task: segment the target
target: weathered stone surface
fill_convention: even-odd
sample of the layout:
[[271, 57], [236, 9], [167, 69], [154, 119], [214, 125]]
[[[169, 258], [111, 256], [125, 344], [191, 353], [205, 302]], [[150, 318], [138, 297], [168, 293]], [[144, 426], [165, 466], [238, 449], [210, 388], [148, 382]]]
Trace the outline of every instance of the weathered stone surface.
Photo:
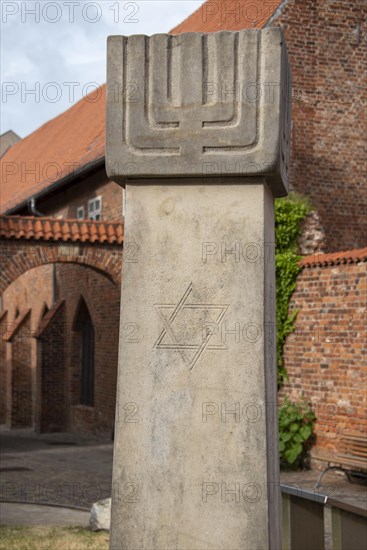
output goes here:
[[247, 178], [246, 183], [214, 185], [212, 180], [169, 180], [165, 182], [137, 181], [126, 186], [125, 253], [122, 290], [119, 371], [113, 481], [111, 539], [111, 549], [241, 550], [280, 550], [276, 394], [274, 263], [273, 253], [274, 235], [273, 198], [265, 180]]
[[279, 29], [233, 33], [117, 37], [109, 39], [107, 158], [108, 174], [126, 186], [126, 205], [117, 408], [113, 482], [111, 546], [112, 550], [153, 549], [198, 550], [280, 550], [275, 333], [275, 287], [273, 195], [280, 196], [287, 193], [290, 120], [289, 89], [290, 83], [286, 49]]
[[96, 502], [92, 505], [91, 510], [89, 522], [89, 528], [93, 531], [105, 530], [110, 531], [111, 513], [111, 498], [107, 498]]
[[[265, 176], [275, 197], [287, 194], [288, 184], [290, 123], [290, 76], [285, 42], [280, 28], [204, 34], [190, 33], [174, 36], [163, 34], [151, 36], [113, 36], [108, 38], [107, 140], [106, 165], [108, 176], [124, 184], [129, 178], [251, 176]], [[223, 183], [231, 184], [231, 177]]]

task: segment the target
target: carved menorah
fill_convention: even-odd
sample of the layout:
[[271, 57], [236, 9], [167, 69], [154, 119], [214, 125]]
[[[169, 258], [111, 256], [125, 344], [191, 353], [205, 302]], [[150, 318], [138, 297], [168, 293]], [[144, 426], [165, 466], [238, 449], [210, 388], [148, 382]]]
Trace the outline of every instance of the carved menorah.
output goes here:
[[[109, 65], [107, 100], [109, 109], [107, 139], [107, 174], [118, 179], [177, 176], [250, 175], [267, 174], [277, 187], [280, 173], [285, 181], [288, 170], [289, 145], [285, 139], [287, 132], [284, 128], [290, 117], [288, 95], [280, 92], [280, 83], [288, 71], [288, 61], [282, 50], [273, 48], [274, 33], [278, 33], [281, 42], [280, 30], [268, 29], [242, 32], [192, 33], [175, 36], [160, 34], [150, 37], [139, 35], [128, 37], [109, 37], [108, 54], [113, 61]], [[122, 157], [124, 161], [124, 170], [120, 165]], [[280, 185], [277, 194], [283, 194]]]

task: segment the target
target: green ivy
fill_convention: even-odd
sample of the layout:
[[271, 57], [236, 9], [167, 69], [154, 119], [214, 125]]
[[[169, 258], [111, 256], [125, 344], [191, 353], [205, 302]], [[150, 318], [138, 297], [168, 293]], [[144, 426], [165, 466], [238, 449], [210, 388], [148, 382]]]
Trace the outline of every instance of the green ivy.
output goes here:
[[281, 466], [296, 468], [303, 467], [306, 455], [313, 438], [314, 425], [316, 420], [315, 414], [309, 406], [304, 402], [296, 403], [291, 403], [286, 397], [278, 411], [279, 427], [279, 450]]
[[295, 328], [296, 310], [289, 314], [289, 305], [291, 297], [295, 289], [297, 276], [300, 272], [299, 261], [300, 257], [297, 253], [297, 241], [301, 231], [302, 223], [311, 209], [308, 200], [296, 194], [290, 194], [287, 198], [277, 199], [275, 202], [275, 252], [276, 274], [276, 308], [278, 387], [281, 387], [287, 375], [284, 367], [283, 354], [283, 349], [286, 338]]

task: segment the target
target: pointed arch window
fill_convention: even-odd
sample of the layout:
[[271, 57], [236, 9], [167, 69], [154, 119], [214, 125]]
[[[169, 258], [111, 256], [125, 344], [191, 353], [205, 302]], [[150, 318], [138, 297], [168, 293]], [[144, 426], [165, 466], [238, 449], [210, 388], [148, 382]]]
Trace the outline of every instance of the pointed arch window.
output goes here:
[[80, 404], [88, 406], [94, 406], [94, 373], [95, 339], [93, 323], [87, 307], [83, 299], [81, 300], [78, 310], [75, 325], [75, 329], [79, 334], [79, 357], [80, 379], [80, 389], [79, 400]]

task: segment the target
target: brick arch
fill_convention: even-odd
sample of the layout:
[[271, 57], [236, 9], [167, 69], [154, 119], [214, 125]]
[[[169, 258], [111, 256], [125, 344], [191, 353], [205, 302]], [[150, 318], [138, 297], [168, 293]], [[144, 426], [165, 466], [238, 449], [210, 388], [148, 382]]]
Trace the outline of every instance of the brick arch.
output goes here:
[[13, 241], [14, 245], [13, 254], [6, 254], [11, 257], [3, 263], [1, 271], [0, 286], [0, 293], [2, 294], [8, 286], [23, 274], [31, 269], [47, 264], [58, 263], [70, 263], [77, 264], [89, 267], [108, 277], [114, 284], [119, 285], [121, 280], [121, 265], [122, 251], [115, 251], [111, 252], [108, 248], [96, 247], [92, 245], [84, 246], [81, 254], [76, 250], [73, 254], [73, 242], [70, 247], [45, 244], [39, 244], [28, 249], [26, 247], [19, 249], [19, 242]]

